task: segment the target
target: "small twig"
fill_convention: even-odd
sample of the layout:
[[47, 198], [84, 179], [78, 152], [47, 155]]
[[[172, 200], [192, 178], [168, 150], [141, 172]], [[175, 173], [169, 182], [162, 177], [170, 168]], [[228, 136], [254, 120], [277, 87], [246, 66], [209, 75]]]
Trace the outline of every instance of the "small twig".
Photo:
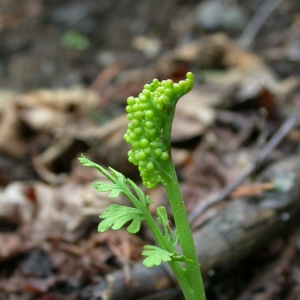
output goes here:
[[283, 0], [265, 0], [255, 13], [254, 15], [246, 27], [241, 36], [237, 42], [238, 47], [242, 48], [243, 49], [248, 49], [251, 44], [253, 41], [256, 35], [269, 16], [276, 8], [281, 2]]
[[209, 207], [214, 204], [221, 201], [226, 197], [247, 178], [251, 174], [256, 170], [272, 151], [280, 143], [290, 130], [294, 127], [297, 122], [299, 118], [299, 112], [295, 112], [286, 120], [278, 130], [272, 137], [265, 146], [251, 165], [245, 168], [235, 180], [227, 185], [217, 193], [211, 195], [206, 198], [197, 205], [189, 215], [189, 221], [192, 222], [204, 211]]

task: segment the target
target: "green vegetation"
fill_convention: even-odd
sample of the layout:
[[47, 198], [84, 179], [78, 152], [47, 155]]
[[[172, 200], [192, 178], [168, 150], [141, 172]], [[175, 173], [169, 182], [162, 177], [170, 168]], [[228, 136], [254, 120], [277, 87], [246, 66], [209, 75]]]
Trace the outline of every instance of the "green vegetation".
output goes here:
[[[93, 184], [94, 188], [101, 192], [109, 192], [109, 197], [117, 197], [121, 192], [129, 199], [133, 207], [127, 207], [116, 204], [111, 205], [100, 215], [101, 221], [98, 228], [99, 233], [111, 229], [116, 230], [127, 224], [127, 232], [134, 233], [138, 232], [143, 221], [147, 224], [156, 241], [157, 246], [145, 245], [142, 255], [146, 257], [142, 263], [147, 267], [151, 267], [155, 265], [159, 265], [163, 262], [167, 262], [177, 279], [187, 300], [205, 300], [205, 294], [198, 261], [191, 231], [176, 174], [171, 158], [171, 145], [170, 138], [173, 118], [176, 104], [180, 97], [191, 90], [194, 82], [193, 73], [188, 73], [185, 80], [175, 83], [170, 80], [160, 82], [155, 78], [151, 84], [146, 84], [138, 97], [128, 97], [126, 110], [129, 122], [127, 131], [124, 138], [132, 147], [128, 154], [130, 162], [138, 167], [144, 185], [149, 188], [154, 188], [158, 183], [162, 183], [166, 189], [173, 214], [176, 229], [172, 230], [169, 225], [169, 221], [165, 207], [158, 207], [156, 222], [149, 211], [149, 206], [152, 202], [134, 182], [110, 167], [110, 172], [82, 156], [79, 160], [83, 165], [96, 168], [113, 183], [109, 184], [100, 182]], [[177, 246], [180, 246], [182, 254], [178, 253]]]
[[87, 50], [90, 46], [90, 42], [88, 38], [80, 33], [79, 31], [75, 30], [68, 30], [62, 37], [61, 42], [62, 46], [66, 48], [71, 50], [75, 50], [79, 52]]

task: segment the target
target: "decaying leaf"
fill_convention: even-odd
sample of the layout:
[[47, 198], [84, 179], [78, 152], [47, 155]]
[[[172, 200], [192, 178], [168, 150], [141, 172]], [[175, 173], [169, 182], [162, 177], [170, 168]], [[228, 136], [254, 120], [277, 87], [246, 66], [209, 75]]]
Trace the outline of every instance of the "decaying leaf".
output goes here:
[[172, 126], [172, 131], [171, 140], [174, 142], [180, 142], [188, 140], [200, 135], [204, 132], [207, 127], [213, 123], [215, 115], [213, 108], [202, 102], [201, 93], [192, 92], [183, 96], [177, 103], [176, 108], [174, 119]]
[[26, 195], [26, 190], [32, 188], [32, 184], [30, 183], [17, 182], [13, 182], [0, 192], [0, 217], [3, 218], [12, 223], [18, 225], [25, 223], [28, 223], [32, 221], [35, 213], [36, 207], [34, 202]]

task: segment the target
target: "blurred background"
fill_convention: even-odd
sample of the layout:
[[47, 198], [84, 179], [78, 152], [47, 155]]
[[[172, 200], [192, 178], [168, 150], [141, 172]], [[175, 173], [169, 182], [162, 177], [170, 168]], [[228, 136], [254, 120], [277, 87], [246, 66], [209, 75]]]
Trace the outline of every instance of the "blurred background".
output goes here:
[[[184, 1], [129, 1], [77, 1], [1, 0], [0, 6], [1, 20], [0, 36], [1, 45], [0, 78], [2, 87], [24, 90], [45, 87], [63, 87], [77, 84], [90, 85], [104, 68], [116, 62], [125, 64], [127, 68], [147, 67], [164, 53], [179, 46], [187, 44], [216, 32], [221, 32], [235, 39], [241, 38], [246, 26], [264, 2], [260, 0], [248, 1], [238, 0]], [[292, 71], [299, 72], [299, 24], [299, 2], [295, 0], [281, 1], [270, 1], [254, 25], [259, 25], [258, 32], [252, 42], [245, 41], [243, 46], [261, 54], [282, 77], [287, 76]]]
[[[124, 230], [97, 234], [98, 217], [112, 201], [121, 204], [128, 203], [122, 198], [112, 199], [91, 189], [91, 182], [105, 179], [95, 171], [80, 166], [77, 159], [81, 153], [105, 167], [110, 166], [141, 183], [137, 169], [127, 161], [128, 146], [123, 138], [127, 125], [125, 110], [127, 96], [138, 96], [144, 85], [156, 78], [180, 81], [189, 70], [195, 74], [195, 88], [178, 102], [172, 133], [172, 155], [194, 232], [211, 227], [219, 240], [207, 241], [205, 249], [200, 247], [198, 254], [201, 261], [209, 300], [297, 300], [300, 294], [299, 257], [300, 245], [298, 204], [300, 171], [298, 158], [300, 150], [299, 106], [300, 96], [300, 0], [163, 0], [125, 0], [121, 1], [87, 0], [0, 0], [0, 300], [49, 300], [98, 299], [109, 300], [182, 299], [180, 293], [165, 271], [154, 268], [149, 274], [140, 266], [142, 246], [154, 242], [146, 227], [135, 237]], [[277, 196], [267, 194], [274, 186], [277, 176], [256, 177], [272, 164], [281, 163], [278, 170], [281, 177], [288, 169], [294, 174]], [[244, 199], [250, 206], [242, 213], [238, 225], [233, 225], [227, 215], [222, 217], [228, 203], [234, 205], [236, 199]], [[150, 207], [152, 214], [159, 205], [168, 205], [163, 186], [147, 191], [155, 203]], [[238, 185], [210, 206], [209, 196], [217, 194], [235, 180], [241, 178], [249, 166], [254, 168]], [[267, 147], [275, 135], [279, 146]], [[284, 122], [288, 124], [285, 133], [277, 133]], [[230, 245], [230, 252], [217, 245]], [[259, 210], [267, 208], [272, 210], [272, 214]], [[286, 165], [284, 159], [294, 159]], [[206, 209], [198, 210], [203, 203]], [[149, 278], [159, 279], [151, 283]], [[254, 233], [249, 228], [258, 228]]]

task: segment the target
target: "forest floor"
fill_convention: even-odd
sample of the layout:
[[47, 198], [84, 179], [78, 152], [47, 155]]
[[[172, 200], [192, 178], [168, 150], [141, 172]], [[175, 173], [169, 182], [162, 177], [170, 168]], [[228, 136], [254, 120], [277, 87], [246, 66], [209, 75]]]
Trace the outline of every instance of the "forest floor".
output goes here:
[[[172, 155], [191, 222], [209, 300], [300, 300], [300, 229], [299, 225], [300, 167], [300, 4], [299, 0], [239, 1], [151, 0], [95, 1], [0, 0], [0, 300], [51, 300], [96, 299], [111, 300], [182, 299], [180, 292], [165, 269], [154, 269], [148, 273], [140, 266], [143, 245], [155, 242], [144, 226], [137, 236], [123, 230], [97, 234], [98, 217], [112, 201], [121, 204], [127, 201], [122, 198], [112, 199], [93, 190], [90, 183], [103, 179], [100, 174], [79, 164], [78, 159], [81, 153], [105, 167], [110, 166], [140, 183], [138, 171], [127, 159], [128, 146], [123, 139], [127, 124], [125, 114], [126, 98], [139, 95], [144, 85], [155, 78], [179, 81], [190, 71], [195, 75], [195, 88], [178, 102], [172, 133]], [[159, 205], [168, 205], [163, 186], [147, 191], [154, 203], [149, 207], [153, 214]], [[212, 232], [205, 241], [203, 232]]]

